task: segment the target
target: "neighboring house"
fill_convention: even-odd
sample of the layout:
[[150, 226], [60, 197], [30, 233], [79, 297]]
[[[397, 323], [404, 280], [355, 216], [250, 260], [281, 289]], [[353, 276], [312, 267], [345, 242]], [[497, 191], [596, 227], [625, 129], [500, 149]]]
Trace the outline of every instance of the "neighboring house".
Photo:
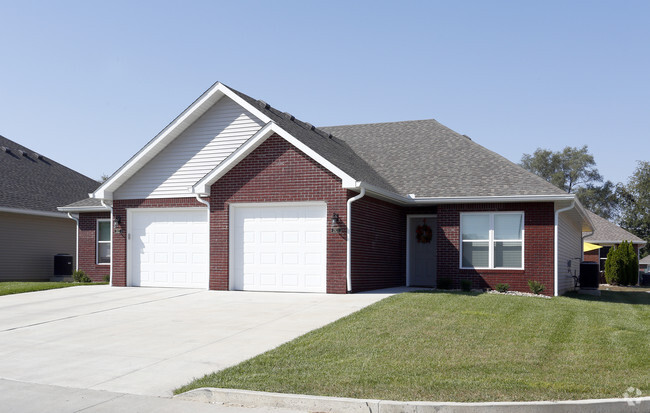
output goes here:
[[650, 255], [639, 260], [639, 271], [645, 273], [650, 273]]
[[47, 280], [53, 275], [54, 255], [60, 253], [76, 256], [76, 224], [68, 215], [57, 211], [57, 206], [77, 200], [96, 189], [99, 183], [0, 135], [0, 281], [27, 280]]
[[627, 231], [615, 224], [605, 219], [590, 211], [587, 211], [591, 221], [594, 225], [593, 233], [589, 233], [584, 236], [584, 261], [598, 262], [600, 266], [601, 277], [600, 282], [605, 284], [604, 272], [607, 255], [611, 247], [620, 245], [624, 241], [632, 242], [635, 251], [638, 255], [639, 249], [645, 245], [646, 241]]
[[449, 279], [457, 289], [461, 280], [471, 280], [473, 288], [494, 288], [497, 283], [508, 283], [513, 290], [528, 291], [528, 279], [543, 283], [549, 296], [561, 294], [573, 288], [571, 273], [566, 271], [566, 261], [582, 257], [582, 232], [593, 230], [587, 214], [576, 198], [486, 148], [432, 120], [318, 128], [217, 82], [86, 199], [59, 209], [79, 215], [80, 268], [95, 278], [110, 272], [113, 286], [165, 286], [215, 289], [347, 293], [402, 285], [435, 287], [440, 279]]

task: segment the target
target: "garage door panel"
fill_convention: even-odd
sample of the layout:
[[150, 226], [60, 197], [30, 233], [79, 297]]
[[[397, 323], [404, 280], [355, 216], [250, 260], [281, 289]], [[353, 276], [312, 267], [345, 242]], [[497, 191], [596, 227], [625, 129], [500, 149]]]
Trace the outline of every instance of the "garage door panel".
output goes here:
[[294, 291], [325, 292], [326, 286], [326, 239], [325, 235], [326, 225], [326, 205], [279, 206], [233, 206], [233, 228], [234, 289], [273, 291]]
[[195, 288], [208, 288], [208, 271], [209, 243], [207, 219], [205, 210], [173, 211], [150, 211], [132, 211], [132, 216], [129, 222], [133, 239], [130, 257], [131, 285], [138, 286], [178, 287]]

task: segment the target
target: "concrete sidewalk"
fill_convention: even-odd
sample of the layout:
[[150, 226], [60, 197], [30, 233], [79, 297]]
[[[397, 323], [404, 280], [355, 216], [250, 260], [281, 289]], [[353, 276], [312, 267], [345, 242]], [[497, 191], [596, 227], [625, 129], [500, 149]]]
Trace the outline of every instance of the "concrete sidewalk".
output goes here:
[[0, 411], [8, 413], [74, 413], [78, 412], [89, 413], [107, 413], [111, 412], [146, 413], [261, 413], [265, 412], [276, 413], [296, 413], [296, 410], [264, 407], [256, 408], [188, 401], [177, 399], [127, 394], [96, 390], [78, 389], [57, 386], [32, 384], [0, 379]]

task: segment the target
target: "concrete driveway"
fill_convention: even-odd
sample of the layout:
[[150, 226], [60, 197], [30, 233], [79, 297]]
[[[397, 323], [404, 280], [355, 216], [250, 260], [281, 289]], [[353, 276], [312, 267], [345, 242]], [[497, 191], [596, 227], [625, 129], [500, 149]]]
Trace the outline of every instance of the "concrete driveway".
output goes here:
[[155, 396], [170, 396], [173, 390], [196, 377], [236, 364], [382, 299], [400, 290], [384, 290], [371, 294], [337, 295], [278, 293], [222, 292], [199, 290], [144, 288], [114, 288], [106, 286], [84, 286], [0, 297], [0, 378], [19, 382]]

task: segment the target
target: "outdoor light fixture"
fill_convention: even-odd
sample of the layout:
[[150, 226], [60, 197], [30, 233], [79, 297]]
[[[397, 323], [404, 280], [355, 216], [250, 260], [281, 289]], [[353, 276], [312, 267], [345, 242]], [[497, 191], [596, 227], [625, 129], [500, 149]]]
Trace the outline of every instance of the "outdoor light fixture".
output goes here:
[[120, 224], [121, 220], [120, 216], [114, 216], [113, 226], [114, 230], [114, 233], [121, 233], [122, 231], [120, 227]]
[[333, 213], [331, 221], [331, 233], [335, 233], [339, 234], [344, 232], [343, 224], [340, 219], [339, 215], [337, 213]]

